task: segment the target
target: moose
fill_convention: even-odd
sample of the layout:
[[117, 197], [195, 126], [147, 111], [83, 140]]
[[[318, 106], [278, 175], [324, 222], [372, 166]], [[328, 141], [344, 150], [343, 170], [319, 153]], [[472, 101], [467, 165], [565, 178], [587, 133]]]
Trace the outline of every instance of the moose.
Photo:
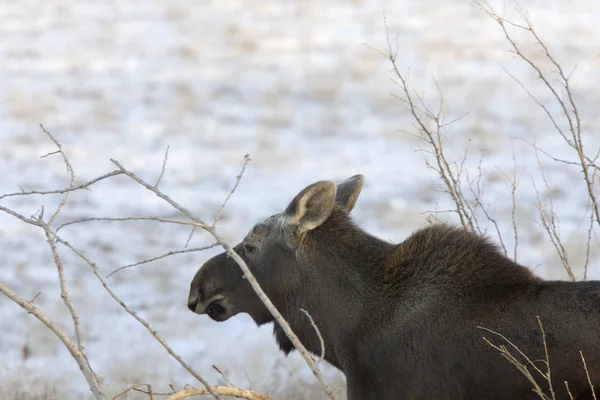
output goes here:
[[[542, 280], [525, 267], [509, 259], [488, 239], [471, 231], [445, 224], [433, 224], [414, 233], [400, 244], [393, 244], [368, 234], [353, 223], [350, 214], [363, 187], [364, 176], [356, 175], [337, 185], [331, 181], [319, 181], [303, 189], [282, 213], [276, 214], [255, 225], [234, 250], [246, 263], [263, 289], [309, 351], [319, 355], [322, 342], [303, 310], [308, 312], [321, 333], [325, 349], [325, 359], [346, 375], [348, 400], [387, 399], [489, 399], [508, 400], [541, 398], [523, 372], [529, 372], [548, 399], [591, 399], [600, 386], [600, 281], [571, 282]], [[289, 355], [294, 346], [255, 293], [234, 260], [224, 252], [210, 259], [198, 270], [191, 283], [188, 308], [198, 314], [206, 314], [215, 321], [224, 321], [239, 313], [248, 313], [258, 325], [274, 322], [274, 335], [281, 350]], [[489, 343], [508, 346], [523, 362], [527, 371], [521, 371]], [[585, 357], [588, 373], [583, 366], [580, 350]]]

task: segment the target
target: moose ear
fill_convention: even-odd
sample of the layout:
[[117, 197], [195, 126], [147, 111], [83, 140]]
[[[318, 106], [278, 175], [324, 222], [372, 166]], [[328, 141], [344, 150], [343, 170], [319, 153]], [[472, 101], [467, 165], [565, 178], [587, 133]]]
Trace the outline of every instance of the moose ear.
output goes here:
[[337, 192], [335, 200], [337, 204], [343, 208], [349, 214], [354, 207], [362, 189], [364, 184], [364, 176], [359, 174], [360, 175], [355, 175], [338, 184], [337, 188]]
[[319, 181], [303, 189], [292, 201], [284, 213], [286, 224], [296, 227], [300, 233], [314, 229], [323, 223], [330, 215], [334, 205], [336, 197], [336, 185], [330, 181]]

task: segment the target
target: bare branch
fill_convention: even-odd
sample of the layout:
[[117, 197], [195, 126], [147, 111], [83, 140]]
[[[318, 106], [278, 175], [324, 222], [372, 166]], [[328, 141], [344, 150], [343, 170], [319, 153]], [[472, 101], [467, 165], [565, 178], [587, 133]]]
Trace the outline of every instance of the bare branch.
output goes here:
[[547, 209], [534, 182], [533, 186], [536, 193], [537, 202], [536, 206], [538, 210], [542, 226], [546, 232], [560, 259], [563, 267], [569, 276], [569, 279], [574, 282], [576, 279], [571, 265], [569, 259], [568, 254], [562, 242], [560, 232], [560, 224], [557, 216], [555, 212], [554, 204], [549, 184], [547, 180], [539, 159], [539, 155], [536, 151], [536, 157], [542, 179], [547, 191], [548, 203], [549, 209]]
[[[42, 124], [39, 125], [42, 130], [54, 143], [58, 149], [56, 153], [60, 154], [65, 164], [67, 171], [70, 175], [70, 179], [69, 188], [73, 188], [75, 179], [75, 174], [73, 169], [66, 155], [63, 150], [61, 143], [55, 138], [54, 138], [52, 134], [46, 130]], [[60, 213], [62, 209], [66, 204], [70, 196], [71, 191], [66, 191], [64, 196], [56, 210], [51, 217], [48, 222], [48, 226], [52, 226]]]
[[580, 355], [584, 368], [586, 375], [593, 397], [594, 400], [597, 400], [594, 384], [592, 383], [587, 365], [582, 351], [580, 349]]
[[164, 175], [168, 158], [168, 155], [170, 147], [169, 144], [166, 149], [162, 166], [161, 172], [159, 176], [155, 185], [154, 186], [158, 188], [159, 185]]
[[545, 377], [548, 383], [550, 393], [553, 399], [555, 399], [555, 394], [552, 383], [550, 363], [545, 331], [540, 317], [536, 316], [537, 321], [539, 325], [542, 335], [542, 339], [544, 348], [545, 358], [546, 369], [546, 373]]
[[[214, 391], [220, 395], [233, 397], [242, 399], [255, 400], [272, 400], [271, 398], [253, 391], [223, 386], [215, 386]], [[203, 388], [197, 388], [188, 386], [183, 390], [173, 394], [165, 400], [179, 400], [194, 396], [203, 396], [209, 394], [207, 390]]]
[[0, 206], [0, 211], [2, 211], [12, 216], [21, 220], [26, 223], [36, 226], [41, 227], [40, 222], [32, 218], [28, 218], [12, 210], [2, 206]]
[[227, 376], [216, 366], [214, 365], [212, 365], [212, 367], [216, 372], [220, 374], [225, 381], [230, 387], [234, 387], [234, 386]]
[[[539, 384], [538, 381], [532, 374], [528, 367], [529, 366], [543, 378], [547, 380], [547, 374], [538, 367], [535, 362], [522, 352], [518, 347], [502, 334], [484, 327], [478, 326], [477, 328], [488, 332], [501, 339], [513, 349], [516, 353], [516, 355], [512, 353], [512, 351], [503, 344], [499, 345], [495, 344], [484, 336], [483, 339], [489, 346], [498, 351], [503, 358], [504, 358], [519, 370], [533, 386], [533, 390], [542, 400], [554, 400], [555, 397], [549, 398]], [[524, 360], [522, 361], [518, 358], [520, 357]], [[545, 337], [543, 339], [545, 343]]]
[[88, 189], [92, 185], [98, 182], [111, 177], [122, 174], [122, 171], [112, 171], [112, 172], [102, 175], [89, 181], [82, 184], [63, 189], [44, 191], [35, 191], [37, 190], [26, 191], [21, 188], [21, 192], [12, 193], [0, 195], [0, 200], [7, 197], [21, 196], [36, 195], [44, 195], [63, 194], [83, 189]]
[[212, 228], [206, 224], [201, 220], [193, 215], [185, 208], [164, 194], [157, 188], [151, 185], [142, 179], [132, 172], [125, 169], [117, 160], [111, 159], [110, 161], [114, 163], [119, 169], [122, 173], [126, 175], [138, 183], [142, 186], [154, 193], [160, 198], [168, 203], [182, 214], [197, 224], [202, 228], [210, 232]]
[[321, 349], [321, 353], [319, 359], [315, 362], [318, 363], [325, 358], [325, 346], [324, 341], [319, 329], [318, 328], [311, 315], [306, 310], [302, 309], [299, 310], [304, 313], [308, 318], [312, 326], [316, 333], [320, 343]]
[[[444, 153], [444, 130], [449, 124], [461, 119], [464, 115], [450, 122], [445, 122], [443, 97], [438, 82], [434, 79], [439, 97], [439, 103], [438, 110], [434, 112], [428, 108], [421, 96], [413, 95], [408, 83], [408, 73], [403, 74], [398, 67], [397, 61], [398, 45], [394, 50], [392, 44], [386, 18], [384, 13], [384, 23], [386, 31], [387, 45], [387, 53], [374, 49], [378, 53], [383, 55], [390, 61], [394, 75], [399, 81], [392, 80], [402, 91], [403, 97], [395, 96], [408, 106], [409, 111], [413, 117], [416, 127], [421, 133], [420, 137], [432, 148], [432, 152], [426, 151], [435, 158], [435, 164], [430, 164], [426, 157], [426, 165], [437, 173], [444, 183], [445, 192], [449, 194], [456, 207], [456, 212], [463, 227], [477, 232], [476, 219], [470, 210], [470, 206], [463, 196], [460, 184], [460, 172], [454, 172]], [[433, 128], [429, 128], [427, 120], [433, 123]]]
[[[550, 52], [547, 46], [536, 32], [527, 13], [519, 9], [521, 18], [525, 21], [525, 25], [516, 24], [505, 19], [497, 14], [495, 10], [488, 3], [475, 0], [474, 2], [482, 11], [493, 19], [501, 28], [505, 38], [510, 43], [513, 52], [531, 68], [549, 91], [559, 107], [568, 126], [568, 132], [562, 129], [549, 109], [544, 105], [527, 90], [522, 83], [517, 80], [511, 75], [515, 80], [545, 113], [557, 131], [563, 139], [576, 153], [591, 204], [592, 211], [596, 223], [600, 228], [600, 206], [596, 195], [594, 175], [590, 173], [590, 169], [596, 170], [598, 166], [585, 154], [582, 132], [581, 117], [570, 86], [570, 74], [566, 75], [560, 64]], [[554, 67], [558, 76], [558, 84], [561, 88], [556, 88], [549, 77], [535, 64], [531, 58], [524, 54], [519, 46], [508, 31], [506, 26], [507, 24], [522, 30], [530, 34], [534, 41], [541, 49], [545, 57]], [[558, 91], [564, 91], [566, 98]]]
[[511, 139], [511, 143], [513, 166], [513, 172], [512, 177], [510, 177], [501, 171], [502, 174], [505, 178], [510, 183], [511, 193], [511, 199], [512, 203], [511, 210], [511, 219], [513, 230], [515, 243], [514, 244], [514, 251], [513, 258], [516, 263], [518, 259], [518, 247], [519, 243], [518, 226], [516, 222], [516, 192], [520, 181], [517, 177], [517, 166], [515, 152], [514, 147], [514, 143]]
[[57, 232], [63, 228], [70, 225], [88, 222], [99, 221], [113, 222], [120, 221], [118, 222], [129, 221], [155, 221], [163, 223], [175, 224], [192, 226], [196, 226], [195, 222], [176, 220], [163, 218], [159, 217], [145, 216], [141, 216], [139, 217], [93, 217], [80, 219], [67, 222], [61, 225], [57, 228]]
[[251, 161], [249, 153], [244, 156], [244, 160], [240, 174], [236, 177], [236, 181], [233, 187], [218, 210], [212, 225], [212, 228], [214, 228], [220, 217], [222, 212], [226, 205], [229, 200], [237, 188], [242, 178], [245, 171], [247, 165], [249, 161]]
[[28, 312], [33, 315], [45, 325], [50, 331], [54, 333], [65, 346], [77, 363], [85, 378], [94, 396], [98, 400], [106, 400], [106, 396], [97, 377], [91, 367], [85, 355], [69, 337], [67, 333], [31, 302], [27, 301], [1, 282], [0, 283], [0, 292], [5, 295]]
[[109, 278], [116, 273], [129, 268], [145, 264], [174, 255], [192, 252], [197, 252], [207, 250], [215, 247], [220, 245], [217, 243], [213, 243], [213, 244], [201, 247], [186, 249], [176, 250], [170, 251], [161, 255], [148, 259], [144, 260], [131, 264], [126, 265], [118, 268], [109, 273], [105, 278]]
[[187, 248], [198, 226], [194, 225], [185, 243], [184, 248]]
[[71, 316], [73, 321], [78, 346], [80, 351], [84, 352], [83, 334], [82, 332], [78, 313], [72, 303], [70, 298], [64, 273], [64, 268], [56, 246], [56, 243], [53, 237], [53, 234], [49, 225], [43, 222], [40, 217], [38, 221], [44, 230], [47, 240], [52, 252], [53, 258], [58, 274], [61, 293], [61, 297]]
[[575, 400], [571, 392], [567, 381], [564, 381], [564, 383], [568, 396], [569, 394], [569, 399], [571, 400]]
[[124, 396], [131, 391], [133, 391], [137, 390], [139, 386], [146, 386], [147, 390], [147, 392], [143, 392], [148, 394], [151, 400], [153, 399], [152, 385], [145, 383], [138, 383], [133, 385], [132, 385], [125, 390], [118, 394], [114, 396], [112, 400], [116, 400], [119, 398]]

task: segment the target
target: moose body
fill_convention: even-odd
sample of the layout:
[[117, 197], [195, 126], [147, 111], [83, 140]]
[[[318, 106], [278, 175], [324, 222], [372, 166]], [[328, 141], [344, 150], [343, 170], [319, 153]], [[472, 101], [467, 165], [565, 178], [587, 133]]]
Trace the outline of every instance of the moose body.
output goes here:
[[[504, 345], [525, 365], [542, 390], [551, 398], [569, 399], [564, 381], [575, 399], [592, 399], [591, 388], [600, 385], [600, 282], [542, 281], [524, 267], [506, 257], [486, 239], [469, 231], [441, 224], [422, 229], [400, 244], [392, 244], [369, 235], [354, 224], [349, 215], [363, 186], [363, 176], [357, 175], [339, 184], [323, 181], [310, 185], [298, 194], [284, 212], [257, 224], [234, 250], [243, 258], [266, 293], [308, 350], [316, 354], [321, 353], [321, 343], [309, 319], [301, 310], [307, 310], [323, 337], [326, 359], [346, 375], [348, 399], [462, 399], [537, 399], [533, 384], [483, 338], [496, 345]], [[234, 260], [223, 253], [212, 258], [198, 271], [191, 284], [188, 308], [221, 322], [241, 312], [248, 313], [259, 326], [275, 320], [254, 292]], [[275, 321], [274, 334], [281, 350], [288, 354], [294, 347]], [[546, 347], [549, 360], [552, 386], [534, 367], [546, 374]], [[582, 363], [580, 349], [586, 358], [589, 380]]]

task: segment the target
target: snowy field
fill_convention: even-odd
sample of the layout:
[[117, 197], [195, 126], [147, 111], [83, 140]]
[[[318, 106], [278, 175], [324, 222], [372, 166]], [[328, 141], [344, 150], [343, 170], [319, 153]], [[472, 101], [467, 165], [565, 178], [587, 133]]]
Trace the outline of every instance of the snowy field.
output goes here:
[[[559, 109], [534, 75], [511, 53], [498, 25], [466, 0], [343, 1], [210, 0], [18, 1], [0, 0], [0, 193], [64, 188], [69, 180], [59, 156], [39, 158], [55, 148], [37, 126], [40, 122], [62, 142], [81, 183], [114, 169], [111, 157], [153, 182], [158, 176], [167, 144], [171, 151], [161, 189], [202, 218], [211, 221], [235, 180], [247, 152], [253, 159], [220, 221], [220, 232], [233, 244], [259, 219], [282, 210], [299, 190], [318, 179], [341, 180], [360, 172], [366, 176], [366, 186], [353, 214], [360, 225], [386, 239], [399, 242], [415, 229], [425, 225], [426, 211], [450, 209], [448, 197], [436, 189], [440, 182], [425, 166], [419, 140], [402, 131], [416, 132], [406, 106], [389, 93], [398, 93], [386, 59], [362, 44], [385, 50], [384, 10], [392, 36], [398, 35], [398, 65], [410, 74], [410, 85], [435, 107], [439, 99], [431, 77], [440, 83], [448, 120], [469, 113], [449, 128], [446, 151], [457, 162], [470, 139], [471, 157], [465, 166], [475, 174], [481, 151], [487, 202], [511, 245], [511, 192], [501, 172], [513, 174], [513, 147], [520, 184], [516, 216], [520, 231], [518, 260], [548, 279], [567, 278], [539, 223], [533, 180], [545, 196], [533, 150], [521, 137], [562, 158], [575, 158], [538, 107], [506, 72], [518, 78], [555, 113]], [[199, 266], [216, 251], [175, 256], [118, 273], [108, 281], [128, 305], [150, 321], [187, 362], [215, 384], [220, 379], [210, 366], [217, 365], [239, 387], [250, 387], [281, 399], [314, 399], [317, 383], [296, 353], [287, 358], [278, 351], [269, 326], [258, 330], [247, 315], [220, 324], [193, 314], [186, 307], [189, 283]], [[142, 327], [113, 302], [85, 266], [62, 247], [70, 292], [82, 319], [88, 357], [108, 392], [114, 395], [132, 383], [146, 382], [163, 391], [195, 382]], [[0, 295], [0, 399], [91, 399], [80, 371], [60, 342], [33, 317]], [[524, 0], [519, 3], [529, 13], [538, 32], [567, 72], [576, 67], [572, 81], [591, 157], [600, 143], [600, 2], [587, 0]], [[72, 332], [71, 321], [59, 295], [56, 270], [42, 232], [8, 215], [0, 213], [0, 280], [27, 299], [41, 292], [36, 304]], [[184, 247], [190, 230], [148, 222], [92, 223], [65, 228], [63, 235], [96, 262], [105, 275], [117, 267]], [[84, 217], [175, 216], [175, 210], [125, 177], [116, 177], [73, 195], [58, 223]], [[579, 168], [558, 164], [542, 156], [561, 224], [561, 231], [574, 265], [583, 264], [586, 196]], [[1, 199], [0, 204], [28, 215], [56, 205], [60, 198], [33, 196]], [[523, 46], [546, 72], [552, 70], [531, 41], [517, 34]], [[595, 239], [589, 276], [600, 279], [599, 244]], [[493, 2], [494, 6], [516, 18], [512, 2]], [[326, 369], [336, 387], [344, 387], [343, 377], [332, 369]], [[206, 234], [196, 233], [190, 247], [210, 242]], [[439, 217], [454, 221], [448, 213]]]

